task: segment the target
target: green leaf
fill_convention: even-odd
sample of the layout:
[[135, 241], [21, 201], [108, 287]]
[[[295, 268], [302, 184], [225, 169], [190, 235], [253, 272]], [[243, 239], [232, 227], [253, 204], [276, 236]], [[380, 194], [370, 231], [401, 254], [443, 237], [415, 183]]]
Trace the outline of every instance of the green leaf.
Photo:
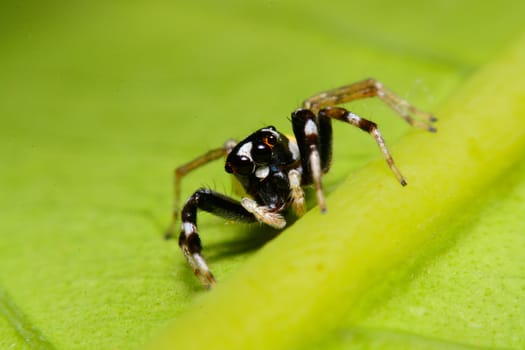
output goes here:
[[[523, 66], [512, 58], [523, 51], [520, 45], [500, 59], [503, 48], [523, 31], [524, 3], [418, 2], [408, 0], [400, 2], [244, 2], [139, 2], [5, 3], [0, 6], [0, 190], [0, 348], [134, 348], [152, 341], [159, 344], [211, 342], [227, 329], [219, 345], [253, 347], [266, 345], [345, 348], [485, 346], [524, 348], [523, 226], [523, 167], [515, 164], [522, 154]], [[315, 208], [279, 235], [271, 229], [226, 223], [209, 215], [198, 216], [206, 256], [220, 284], [211, 294], [202, 290], [175, 243], [162, 240], [162, 232], [169, 218], [171, 170], [231, 137], [241, 138], [260, 126], [272, 124], [284, 131], [291, 130], [287, 117], [305, 97], [322, 90], [362, 79], [372, 75], [422, 109], [440, 113], [439, 133], [434, 135], [410, 129], [378, 101], [369, 100], [349, 105], [354, 112], [377, 121], [410, 185], [405, 189], [397, 185], [368, 136], [341, 124], [334, 127], [334, 167], [324, 179], [330, 212], [322, 217]], [[218, 161], [184, 179], [184, 196], [203, 184], [231, 195], [230, 182]], [[175, 318], [178, 326], [155, 338]], [[494, 67], [478, 73], [479, 67], [495, 59]]]
[[[328, 205], [333, 215], [312, 211], [238, 270], [227, 282], [199, 301], [194, 312], [188, 312], [174, 323], [154, 348], [183, 348], [206, 349], [218, 344], [228, 349], [244, 348], [277, 349], [310, 347], [341, 326], [341, 319], [347, 319], [348, 328], [343, 328], [343, 337], [358, 338], [345, 341], [345, 346], [360, 344], [368, 346], [385, 342], [389, 332], [402, 330], [409, 332], [419, 328], [416, 337], [439, 337], [445, 346], [447, 342], [496, 347], [522, 347], [525, 340], [520, 335], [525, 315], [519, 311], [524, 300], [525, 279], [515, 268], [525, 271], [519, 257], [525, 245], [525, 237], [513, 232], [501, 248], [501, 253], [510, 254], [511, 262], [487, 264], [485, 268], [471, 268], [456, 280], [450, 261], [424, 268], [442, 273], [440, 278], [417, 275], [413, 282], [407, 276], [401, 284], [399, 276], [414, 271], [414, 266], [406, 263], [418, 257], [418, 269], [424, 262], [418, 252], [430, 244], [435, 251], [437, 244], [449, 245], [467, 231], [454, 221], [470, 210], [469, 206], [510, 167], [522, 158], [525, 148], [525, 102], [522, 83], [512, 77], [525, 75], [525, 36], [511, 51], [468, 81], [437, 113], [443, 116], [442, 129], [434, 138], [417, 132], [405, 137], [396, 147], [396, 152], [410, 174], [414, 174], [414, 181], [406, 190], [387, 177], [381, 160], [374, 162], [343, 183], [329, 198]], [[414, 283], [391, 305], [386, 297], [390, 292], [384, 286], [383, 295], [375, 298], [373, 306], [367, 299], [371, 290], [386, 279], [398, 289]], [[476, 294], [486, 302], [505, 299], [504, 287], [515, 293], [506, 303], [491, 307], [471, 298]], [[467, 253], [470, 263], [483, 262], [482, 249]], [[493, 231], [491, 241], [482, 236], [485, 244], [472, 241], [472, 247], [482, 248], [501, 235]], [[452, 284], [459, 288], [436, 291], [429, 283]], [[414, 303], [418, 299], [444, 303], [433, 313], [433, 305]], [[462, 313], [467, 320], [457, 320], [456, 303], [466, 305]], [[413, 344], [412, 336], [397, 335], [395, 342]], [[384, 305], [371, 315], [369, 309], [382, 301]], [[425, 347], [430, 341], [420, 340], [414, 347]], [[501, 318], [505, 319], [498, 328], [490, 326]], [[480, 273], [488, 275], [488, 279], [478, 281]], [[329, 338], [323, 348], [335, 341]], [[499, 270], [501, 274], [495, 274], [489, 267]], [[204, 328], [207, 336], [198, 337]], [[404, 294], [415, 293], [415, 299]], [[499, 334], [489, 334], [491, 329]]]

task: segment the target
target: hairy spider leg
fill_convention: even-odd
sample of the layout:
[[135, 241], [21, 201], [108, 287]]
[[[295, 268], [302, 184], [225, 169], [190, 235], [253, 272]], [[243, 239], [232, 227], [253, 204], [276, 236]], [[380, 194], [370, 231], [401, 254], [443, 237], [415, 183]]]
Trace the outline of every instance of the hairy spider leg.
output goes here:
[[303, 165], [303, 184], [313, 184], [315, 188], [318, 202], [321, 211], [326, 212], [326, 202], [323, 194], [321, 176], [328, 171], [331, 163], [332, 147], [332, 134], [331, 119], [334, 119], [345, 122], [357, 127], [371, 135], [378, 145], [388, 165], [402, 186], [408, 184], [396, 166], [393, 159], [377, 126], [374, 122], [360, 117], [341, 107], [327, 107], [319, 110], [317, 117], [310, 109], [299, 109], [292, 113], [292, 122], [294, 133], [297, 139], [301, 155], [301, 161]]
[[[314, 95], [307, 99], [303, 103], [303, 108], [312, 110], [315, 115], [324, 107], [333, 106], [360, 99], [372, 97], [378, 97], [403, 118], [407, 122], [411, 125], [431, 132], [438, 131], [432, 124], [438, 119], [430, 113], [423, 112], [385, 87], [382, 83], [375, 79], [371, 78], [365, 80]], [[414, 119], [410, 114], [417, 116], [422, 119], [422, 121]]]
[[190, 172], [204, 165], [227, 155], [234, 148], [237, 143], [235, 140], [228, 140], [222, 147], [211, 150], [174, 170], [173, 179], [173, 201], [172, 216], [170, 224], [166, 230], [165, 234], [165, 238], [168, 239], [172, 238], [179, 215], [181, 182], [182, 178]]
[[[326, 212], [326, 203], [322, 189], [321, 176], [330, 169], [332, 154], [332, 119], [343, 121], [355, 126], [368, 133], [374, 138], [387, 162], [401, 184], [406, 185], [405, 180], [395, 165], [376, 124], [335, 105], [370, 97], [378, 97], [411, 125], [433, 132], [437, 130], [431, 124], [438, 120], [432, 115], [419, 110], [386, 88], [375, 79], [368, 79], [363, 81], [314, 95], [303, 102], [303, 107], [292, 113], [292, 124], [296, 142], [290, 141], [289, 150], [294, 156], [284, 162], [283, 154], [272, 155], [275, 168], [263, 167], [254, 169], [254, 154], [261, 159], [259, 163], [264, 164], [268, 163], [266, 148], [276, 144], [267, 137], [252, 154], [255, 134], [249, 137], [238, 146], [235, 141], [227, 141], [223, 147], [212, 150], [175, 170], [174, 177], [174, 200], [172, 222], [166, 234], [167, 238], [171, 237], [178, 217], [180, 198], [180, 183], [183, 176], [203, 165], [227, 155], [230, 157], [235, 148], [239, 148], [238, 162], [226, 163], [226, 171], [235, 173], [245, 189], [259, 200], [244, 197], [239, 201], [208, 189], [198, 189], [186, 202], [181, 213], [182, 221], [179, 245], [197, 277], [208, 289], [216, 282], [201, 253], [202, 248], [197, 227], [197, 211], [202, 210], [232, 220], [250, 223], [259, 222], [278, 228], [282, 228], [287, 224], [281, 213], [289, 204], [299, 217], [305, 210], [303, 185], [314, 185], [321, 210]], [[266, 183], [262, 181], [272, 172], [279, 179]], [[272, 126], [258, 131], [277, 133]], [[250, 183], [254, 179], [260, 182]], [[413, 117], [418, 116], [421, 120], [417, 120]], [[288, 201], [283, 199], [286, 194]]]
[[305, 195], [302, 186], [301, 178], [302, 178], [300, 171], [296, 169], [291, 169], [288, 173], [288, 178], [290, 186], [290, 196], [292, 209], [295, 214], [299, 217], [303, 216], [306, 212], [306, 208]]
[[385, 142], [377, 126], [377, 124], [369, 120], [362, 118], [355, 114], [341, 107], [327, 107], [319, 110], [319, 120], [327, 120], [334, 119], [348, 123], [368, 133], [373, 137], [380, 149], [388, 165], [402, 186], [405, 186], [407, 183], [399, 170], [396, 166], [392, 157], [386, 146]]
[[257, 221], [256, 216], [245, 209], [243, 205], [236, 200], [209, 189], [201, 188], [193, 193], [184, 206], [181, 213], [182, 224], [179, 239], [179, 244], [188, 262], [192, 267], [195, 274], [206, 288], [210, 288], [215, 282], [213, 275], [209, 269], [205, 260], [201, 253], [202, 248], [200, 239], [197, 228], [197, 209], [203, 210], [210, 213], [227, 219], [241, 222], [252, 223]]
[[298, 109], [291, 114], [293, 131], [301, 154], [302, 172], [302, 185], [313, 184], [315, 188], [318, 203], [322, 212], [326, 212], [326, 205], [322, 189], [321, 176], [329, 170], [332, 152], [332, 128], [330, 118], [318, 118], [310, 109]]
[[283, 229], [286, 225], [286, 220], [282, 215], [268, 207], [263, 205], [261, 205], [254, 200], [253, 199], [245, 197], [241, 199], [241, 205], [249, 212], [254, 215], [257, 220], [258, 221], [265, 224], [277, 229]]

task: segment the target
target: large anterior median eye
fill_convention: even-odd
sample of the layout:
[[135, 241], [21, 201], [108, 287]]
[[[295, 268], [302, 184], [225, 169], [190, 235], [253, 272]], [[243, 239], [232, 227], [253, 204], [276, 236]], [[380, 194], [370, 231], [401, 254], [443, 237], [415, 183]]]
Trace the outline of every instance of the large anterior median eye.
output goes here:
[[253, 162], [246, 156], [239, 156], [241, 157], [236, 157], [234, 158], [230, 161], [226, 163], [225, 168], [226, 172], [230, 173], [234, 173], [242, 175], [247, 175], [253, 172], [254, 166]]
[[276, 136], [272, 134], [270, 134], [264, 138], [264, 143], [268, 145], [272, 146], [278, 143], [276, 142], [278, 141]]
[[271, 161], [272, 153], [271, 147], [264, 143], [261, 143], [256, 145], [252, 151], [252, 156], [255, 163], [261, 164], [265, 164], [270, 162]]

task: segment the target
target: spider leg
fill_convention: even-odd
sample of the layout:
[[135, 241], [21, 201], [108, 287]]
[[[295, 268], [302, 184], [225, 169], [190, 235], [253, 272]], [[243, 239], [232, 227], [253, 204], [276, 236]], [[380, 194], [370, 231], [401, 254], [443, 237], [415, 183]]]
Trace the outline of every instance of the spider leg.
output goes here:
[[319, 119], [334, 119], [346, 122], [361, 129], [362, 130], [369, 133], [375, 140], [379, 147], [388, 165], [397, 178], [401, 185], [405, 186], [407, 183], [406, 181], [395, 164], [394, 161], [387, 148], [384, 140], [377, 126], [377, 124], [369, 120], [362, 118], [351, 112], [341, 107], [327, 107], [319, 110]]
[[172, 238], [179, 215], [181, 182], [182, 178], [190, 172], [204, 165], [227, 155], [236, 145], [236, 141], [228, 139], [222, 147], [211, 150], [174, 170], [173, 181], [173, 205], [171, 222], [165, 232], [165, 238], [168, 239]]
[[270, 226], [277, 229], [283, 229], [286, 225], [286, 221], [283, 216], [276, 211], [266, 206], [259, 205], [255, 200], [248, 198], [242, 198], [241, 203], [242, 207], [252, 214], [260, 222]]
[[215, 284], [215, 280], [204, 258], [201, 253], [202, 247], [197, 228], [197, 209], [203, 210], [218, 216], [232, 220], [243, 222], [252, 223], [257, 221], [256, 216], [251, 213], [242, 206], [238, 201], [221, 194], [208, 189], [201, 188], [195, 192], [187, 201], [184, 206], [181, 213], [182, 224], [179, 239], [179, 244], [188, 262], [192, 267], [195, 274], [204, 286], [208, 288]]
[[[374, 79], [371, 78], [352, 84], [324, 92], [318, 94], [306, 99], [303, 103], [303, 108], [312, 110], [315, 115], [324, 107], [333, 106], [355, 100], [371, 97], [378, 97], [403, 118], [407, 122], [413, 126], [433, 132], [437, 131], [432, 123], [438, 120], [432, 114], [424, 112], [420, 110], [388, 89], [380, 82]], [[417, 116], [423, 120], [415, 120], [413, 116]]]
[[299, 217], [303, 215], [306, 211], [305, 195], [303, 190], [301, 186], [301, 173], [297, 169], [293, 169], [288, 172], [289, 187], [291, 191], [290, 195], [291, 199], [291, 203], [293, 211]]
[[332, 149], [332, 130], [330, 118], [317, 118], [315, 114], [309, 109], [298, 109], [291, 114], [293, 131], [301, 154], [302, 174], [302, 184], [313, 184], [315, 188], [318, 203], [322, 212], [326, 212], [326, 205], [322, 188], [321, 175], [327, 172], [330, 166]]
[[339, 107], [327, 107], [320, 109], [316, 118], [312, 111], [308, 109], [299, 109], [292, 113], [292, 124], [293, 128], [301, 154], [301, 160], [303, 167], [303, 184], [313, 184], [315, 188], [319, 206], [322, 212], [326, 212], [326, 203], [322, 188], [321, 176], [328, 171], [331, 163], [332, 145], [332, 134], [331, 119], [334, 119], [346, 122], [367, 132], [372, 136], [378, 145], [388, 165], [402, 186], [408, 184], [395, 164], [395, 163], [376, 124], [344, 109]]

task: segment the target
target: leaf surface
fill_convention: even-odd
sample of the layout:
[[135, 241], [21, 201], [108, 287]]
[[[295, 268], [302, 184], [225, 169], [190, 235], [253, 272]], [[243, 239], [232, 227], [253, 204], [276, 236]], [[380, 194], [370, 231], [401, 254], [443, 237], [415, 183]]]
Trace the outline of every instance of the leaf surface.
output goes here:
[[[3, 3], [0, 12], [0, 192], [0, 348], [133, 348], [151, 342], [164, 345], [196, 339], [212, 341], [224, 327], [243, 326], [227, 336], [232, 345], [253, 344], [253, 333], [275, 343], [284, 337], [270, 330], [288, 326], [284, 346], [345, 348], [351, 345], [366, 348], [440, 346], [524, 347], [522, 233], [524, 169], [520, 166], [524, 94], [518, 78], [524, 67], [510, 58], [523, 51], [518, 41], [506, 55], [501, 52], [522, 33], [523, 3], [512, 1], [491, 3], [439, 1], [421, 3], [407, 0], [400, 2], [334, 2], [329, 5], [306, 1], [254, 2], [139, 2]], [[330, 212], [323, 217], [314, 209], [280, 234], [264, 227], [231, 224], [203, 213], [198, 219], [207, 258], [220, 283], [216, 291], [205, 293], [183, 259], [175, 242], [162, 241], [162, 232], [169, 218], [172, 169], [232, 137], [241, 138], [259, 127], [271, 124], [286, 132], [291, 130], [287, 117], [307, 95], [373, 76], [418, 106], [440, 114], [439, 134], [433, 135], [410, 129], [377, 100], [367, 100], [347, 106], [355, 112], [378, 123], [410, 185], [399, 189], [369, 136], [339, 123], [334, 130], [334, 167], [324, 180]], [[231, 195], [230, 182], [218, 161], [184, 179], [184, 196], [203, 184]], [[154, 338], [173, 319], [193, 329], [191, 334], [175, 329]], [[265, 310], [230, 321], [245, 303]], [[258, 299], [249, 299], [255, 285], [259, 293], [275, 284], [275, 290]], [[271, 303], [274, 295], [288, 298], [298, 306]], [[324, 296], [344, 294], [341, 300], [326, 300]], [[394, 216], [399, 222], [384, 230]], [[189, 321], [204, 318], [198, 327]], [[479, 68], [490, 62], [500, 67]]]

